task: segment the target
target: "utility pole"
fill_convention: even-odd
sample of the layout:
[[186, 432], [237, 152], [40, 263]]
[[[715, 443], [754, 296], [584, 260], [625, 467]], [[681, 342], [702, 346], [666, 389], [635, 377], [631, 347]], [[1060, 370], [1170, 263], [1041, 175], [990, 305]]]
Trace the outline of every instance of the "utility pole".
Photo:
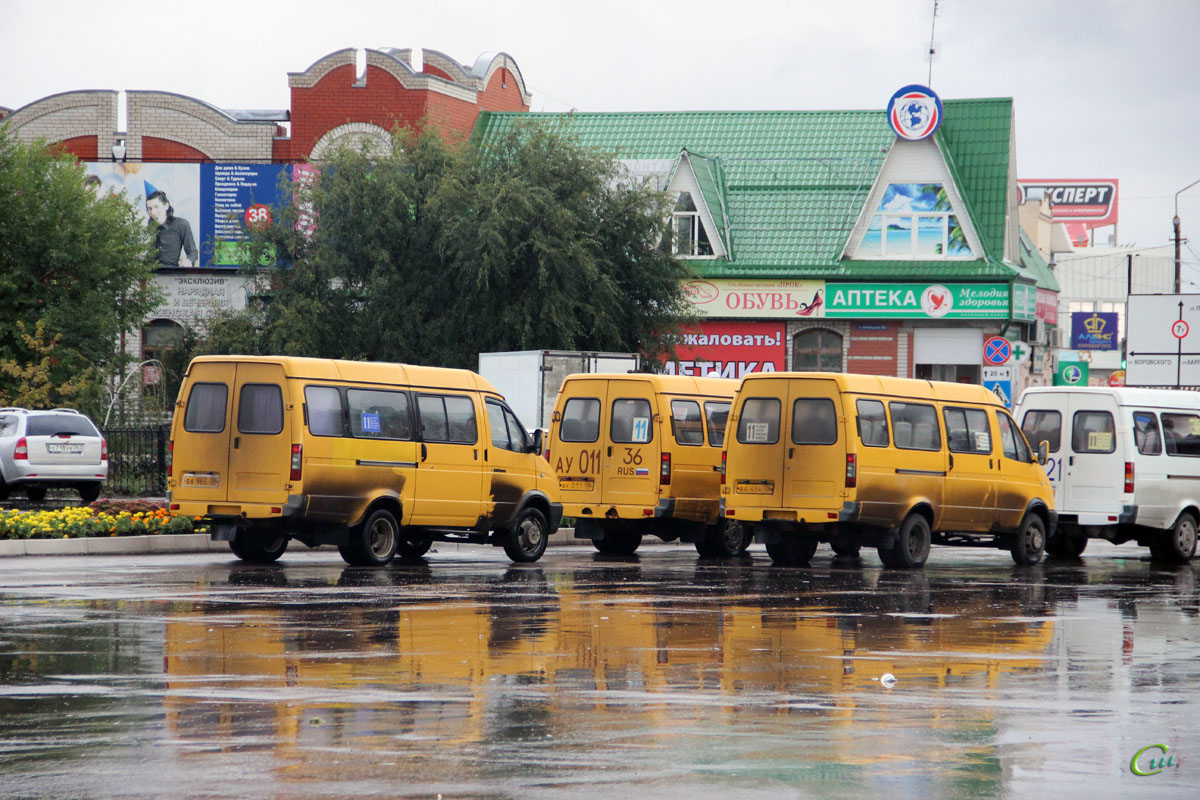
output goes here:
[[1178, 199], [1180, 194], [1195, 185], [1200, 184], [1200, 180], [1197, 180], [1175, 193], [1175, 211], [1173, 220], [1174, 242], [1174, 269], [1175, 273], [1174, 290], [1175, 294], [1181, 294], [1181, 227], [1178, 209]]

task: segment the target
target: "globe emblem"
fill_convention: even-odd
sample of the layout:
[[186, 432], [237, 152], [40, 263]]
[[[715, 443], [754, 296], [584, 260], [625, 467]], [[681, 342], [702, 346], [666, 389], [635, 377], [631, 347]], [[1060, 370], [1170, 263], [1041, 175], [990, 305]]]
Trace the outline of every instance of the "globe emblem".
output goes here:
[[941, 124], [943, 109], [941, 101], [933, 91], [925, 86], [914, 84], [899, 89], [888, 102], [887, 113], [889, 124], [898, 137], [911, 141], [920, 140], [932, 135]]
[[924, 99], [910, 99], [900, 105], [899, 110], [902, 122], [909, 131], [916, 132], [921, 131], [930, 122], [930, 106]]
[[1063, 371], [1063, 379], [1069, 384], [1076, 384], [1082, 379], [1082, 370], [1077, 366], [1068, 366]]

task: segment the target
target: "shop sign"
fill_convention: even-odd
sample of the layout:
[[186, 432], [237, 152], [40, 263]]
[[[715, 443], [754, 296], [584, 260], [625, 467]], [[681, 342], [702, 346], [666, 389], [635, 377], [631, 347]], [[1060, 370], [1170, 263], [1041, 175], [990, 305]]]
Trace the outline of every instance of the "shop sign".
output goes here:
[[933, 90], [923, 85], [914, 84], [905, 86], [895, 92], [889, 101], [887, 108], [888, 121], [895, 134], [903, 140], [914, 141], [925, 139], [933, 134], [941, 124], [943, 115], [943, 106], [941, 100]]
[[837, 283], [827, 282], [825, 296], [825, 317], [930, 318], [938, 319], [988, 318], [1009, 319], [1009, 284], [927, 284], [913, 283], [897, 284]]
[[1101, 350], [1109, 351], [1118, 349], [1117, 333], [1118, 329], [1118, 314], [1114, 312], [1072, 312], [1072, 326], [1071, 349], [1085, 351]]
[[1057, 305], [1058, 293], [1042, 288], [1038, 288], [1036, 295], [1036, 318], [1043, 321], [1049, 325], [1058, 325]]
[[1012, 312], [1011, 319], [1019, 321], [1033, 321], [1037, 318], [1036, 311], [1037, 304], [1036, 299], [1036, 287], [1029, 284], [1014, 283], [1012, 287]]
[[249, 278], [226, 274], [155, 275], [153, 283], [161, 289], [164, 302], [148, 315], [147, 319], [170, 319], [183, 324], [210, 317], [218, 310], [241, 310], [246, 308]]
[[700, 377], [710, 376], [739, 379], [752, 372], [781, 372], [786, 368], [785, 322], [735, 322], [713, 321], [704, 322], [683, 332], [676, 346], [678, 362], [665, 362], [664, 369], [666, 374]]
[[767, 318], [822, 317], [823, 313], [825, 282], [820, 280], [794, 280], [696, 279], [684, 283], [684, 296], [698, 315], [725, 318]]
[[1052, 385], [1059, 386], [1087, 386], [1089, 377], [1089, 364], [1085, 361], [1059, 361]]

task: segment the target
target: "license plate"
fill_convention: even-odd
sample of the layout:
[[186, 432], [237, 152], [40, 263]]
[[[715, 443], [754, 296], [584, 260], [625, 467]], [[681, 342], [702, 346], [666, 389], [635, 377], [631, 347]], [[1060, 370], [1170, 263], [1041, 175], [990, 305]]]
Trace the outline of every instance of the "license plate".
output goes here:
[[560, 490], [575, 491], [589, 491], [593, 489], [594, 484], [593, 479], [567, 479], [559, 478], [559, 484]]
[[61, 444], [51, 443], [46, 445], [48, 453], [55, 454], [79, 454], [83, 452], [85, 446], [81, 443], [75, 444]]
[[735, 493], [742, 494], [746, 494], [769, 495], [774, 493], [774, 487], [773, 483], [762, 483], [748, 484], [740, 483], [735, 486]]
[[187, 473], [182, 476], [181, 485], [185, 487], [202, 488], [219, 488], [220, 482], [220, 478], [219, 474], [205, 474]]

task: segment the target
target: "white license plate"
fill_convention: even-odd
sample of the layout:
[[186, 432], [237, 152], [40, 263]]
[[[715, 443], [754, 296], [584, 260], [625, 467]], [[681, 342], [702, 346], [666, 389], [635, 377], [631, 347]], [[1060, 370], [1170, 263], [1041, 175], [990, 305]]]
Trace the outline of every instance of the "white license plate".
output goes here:
[[764, 483], [752, 484], [740, 483], [735, 486], [735, 493], [743, 494], [769, 495], [774, 493], [774, 483]]
[[559, 478], [559, 484], [560, 490], [573, 491], [593, 491], [594, 484], [592, 479], [577, 479]]
[[208, 474], [186, 473], [182, 477], [181, 485], [185, 487], [202, 488], [219, 488], [220, 482], [220, 478], [219, 474]]
[[51, 443], [46, 445], [48, 453], [55, 454], [79, 454], [83, 452], [85, 446], [81, 443], [77, 444], [72, 443], [68, 444], [61, 444]]

